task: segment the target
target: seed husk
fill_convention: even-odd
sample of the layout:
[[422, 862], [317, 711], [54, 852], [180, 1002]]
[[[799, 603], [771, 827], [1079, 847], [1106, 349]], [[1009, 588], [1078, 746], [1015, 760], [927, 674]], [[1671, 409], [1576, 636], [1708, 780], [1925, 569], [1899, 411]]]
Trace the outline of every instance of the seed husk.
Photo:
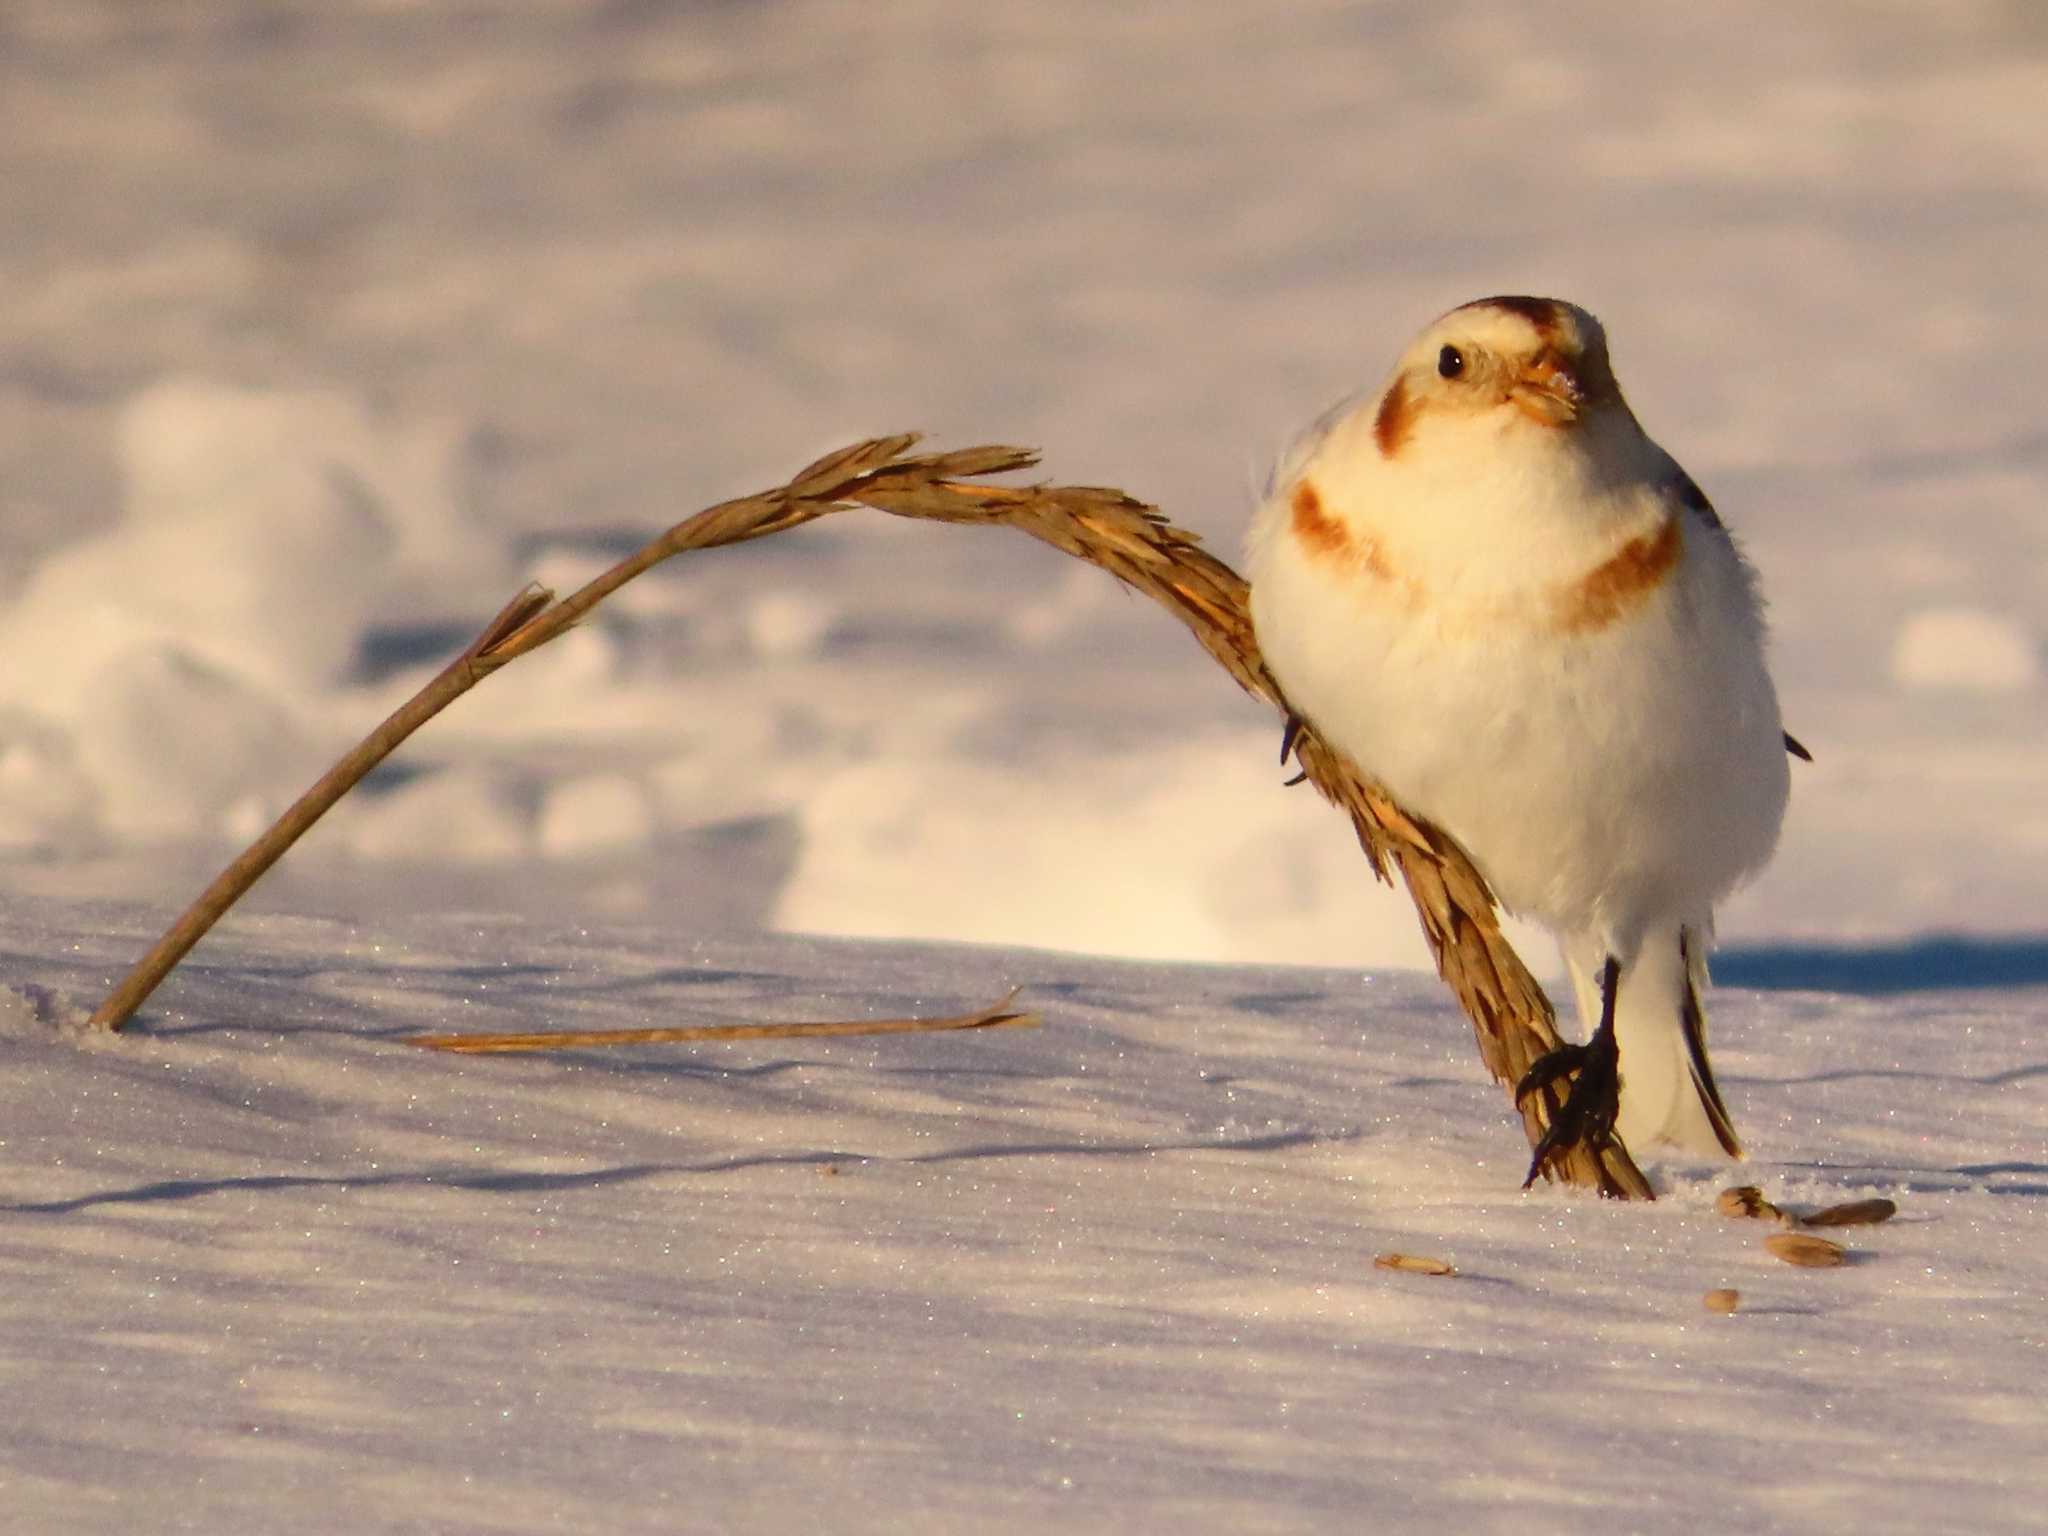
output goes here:
[[1447, 1261], [1430, 1257], [1390, 1252], [1377, 1255], [1374, 1262], [1376, 1268], [1441, 1276], [1452, 1276], [1458, 1273], [1455, 1267]]
[[1782, 1261], [1800, 1267], [1836, 1267], [1846, 1263], [1847, 1251], [1842, 1244], [1800, 1232], [1785, 1232], [1770, 1235], [1763, 1240], [1765, 1248]]
[[1797, 1218], [1802, 1227], [1835, 1227], [1879, 1223], [1890, 1219], [1897, 1211], [1896, 1203], [1890, 1199], [1878, 1197], [1834, 1205]]
[[1723, 1190], [1717, 1198], [1716, 1205], [1721, 1214], [1735, 1218], [1765, 1219], [1774, 1220], [1782, 1218], [1782, 1212], [1764, 1197], [1760, 1189], [1755, 1186], [1738, 1186]]

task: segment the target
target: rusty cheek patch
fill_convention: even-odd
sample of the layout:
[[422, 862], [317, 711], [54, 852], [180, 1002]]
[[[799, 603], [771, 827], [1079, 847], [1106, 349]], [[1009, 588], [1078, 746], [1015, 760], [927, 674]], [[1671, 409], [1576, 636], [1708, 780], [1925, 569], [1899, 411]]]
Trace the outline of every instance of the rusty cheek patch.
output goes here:
[[1297, 484], [1290, 498], [1292, 530], [1312, 558], [1361, 568], [1384, 580], [1392, 580], [1394, 573], [1383, 551], [1370, 536], [1355, 533], [1325, 510], [1319, 494], [1311, 481], [1304, 479]]
[[1647, 600], [1672, 574], [1683, 548], [1683, 532], [1680, 518], [1668, 517], [1656, 532], [1629, 540], [1610, 558], [1579, 579], [1564, 586], [1554, 599], [1554, 626], [1565, 634], [1586, 634], [1605, 629]]
[[1403, 378], [1396, 378], [1382, 398], [1374, 418], [1374, 435], [1383, 458], [1392, 458], [1406, 442], [1412, 431], [1415, 413]]

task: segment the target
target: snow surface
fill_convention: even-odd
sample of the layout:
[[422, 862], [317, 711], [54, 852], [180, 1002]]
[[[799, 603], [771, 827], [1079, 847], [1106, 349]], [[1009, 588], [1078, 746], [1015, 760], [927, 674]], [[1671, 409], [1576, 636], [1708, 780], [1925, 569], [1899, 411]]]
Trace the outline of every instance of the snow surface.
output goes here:
[[[1526, 1149], [1439, 986], [1420, 974], [1126, 962], [1020, 950], [780, 937], [712, 942], [626, 925], [570, 930], [492, 915], [409, 916], [392, 928], [305, 917], [234, 918], [167, 990], [144, 1032], [107, 1044], [61, 1026], [147, 934], [135, 909], [9, 906], [10, 969], [51, 991], [7, 994], [0, 1351], [18, 1409], [0, 1446], [9, 1529], [274, 1530], [399, 1531], [1350, 1529], [1388, 1524], [1468, 1531], [2035, 1530], [2048, 1488], [2048, 1299], [2042, 1289], [2044, 987], [1866, 996], [1723, 992], [1718, 1016], [1723, 1082], [1754, 1155], [1742, 1168], [1665, 1168], [1660, 1202], [1626, 1207], [1559, 1190], [1517, 1193]], [[409, 1031], [606, 1027], [964, 1012], [1021, 983], [1046, 1020], [1032, 1031], [455, 1059], [401, 1045]], [[1717, 1215], [1714, 1194], [1752, 1180], [1784, 1206], [1889, 1195], [1896, 1220], [1842, 1233], [1857, 1257], [1842, 1270], [1792, 1269], [1762, 1250], [1762, 1226]], [[1453, 1279], [1374, 1269], [1383, 1251], [1447, 1259]], [[1735, 1316], [1707, 1312], [1704, 1291], [1737, 1287]]]
[[[1458, 1530], [2037, 1529], [2048, 1453], [2040, 1233], [2048, 1174], [2041, 1023], [2048, 1000], [2048, 443], [2028, 361], [2048, 352], [2048, 11], [2015, 3], [1618, 5], [973, 6], [938, 1], [441, 5], [13, 0], [0, 13], [0, 508], [0, 993], [3, 1360], [17, 1410], [0, 1442], [4, 1525], [147, 1530], [1331, 1529], [1384, 1520]], [[1809, 746], [1778, 862], [1723, 913], [1716, 1057], [1765, 1188], [1791, 1204], [1884, 1192], [1903, 1207], [1839, 1272], [1792, 1271], [1711, 1210], [1729, 1170], [1673, 1168], [1654, 1208], [1516, 1192], [1524, 1152], [1413, 929], [1324, 806], [1278, 787], [1277, 729], [1150, 607], [1024, 540], [855, 515], [660, 571], [448, 712], [314, 833], [113, 1043], [66, 1030], [213, 869], [532, 577], [566, 588], [699, 505], [781, 480], [819, 450], [884, 430], [1042, 445], [1051, 478], [1126, 485], [1233, 555], [1265, 460], [1438, 311], [1496, 291], [1557, 292], [1603, 315], [1633, 404], [1743, 536], [1771, 598], [1787, 723]], [[407, 1031], [957, 1010], [1015, 983], [1047, 1012], [1042, 1032], [506, 1060], [430, 1059], [395, 1043]], [[1448, 1281], [1371, 1269], [1389, 1248], [1454, 1259]]]

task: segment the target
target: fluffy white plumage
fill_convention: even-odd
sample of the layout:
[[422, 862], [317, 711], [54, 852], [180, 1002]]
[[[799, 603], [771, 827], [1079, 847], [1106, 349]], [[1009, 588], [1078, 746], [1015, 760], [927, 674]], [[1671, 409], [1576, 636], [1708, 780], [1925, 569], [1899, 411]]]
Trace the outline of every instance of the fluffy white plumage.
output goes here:
[[1699, 999], [1714, 904], [1771, 856], [1788, 796], [1787, 744], [1767, 666], [1754, 576], [1700, 490], [1635, 421], [1612, 375], [1604, 332], [1590, 313], [1556, 300], [1510, 297], [1478, 301], [1442, 316], [1408, 348], [1378, 393], [1337, 408], [1299, 441], [1279, 465], [1250, 534], [1251, 607], [1260, 646], [1288, 697], [1325, 739], [1465, 846], [1504, 904], [1558, 934], [1589, 1031], [1598, 1035], [1603, 967], [1617, 965], [1612, 1024], [1622, 1088], [1603, 1115], [1593, 1083], [1565, 1140], [1605, 1135], [1608, 1114], [1628, 1142], [1660, 1141], [1690, 1152], [1740, 1154], [1707, 1064]]

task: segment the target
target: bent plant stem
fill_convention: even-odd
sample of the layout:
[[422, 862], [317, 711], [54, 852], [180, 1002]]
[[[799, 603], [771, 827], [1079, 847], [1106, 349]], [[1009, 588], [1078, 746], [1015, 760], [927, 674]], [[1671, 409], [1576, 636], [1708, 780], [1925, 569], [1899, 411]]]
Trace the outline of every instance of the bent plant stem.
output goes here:
[[103, 1001], [89, 1021], [92, 1028], [118, 1032], [177, 964], [253, 884], [344, 795], [418, 729], [487, 675], [477, 667], [479, 655], [553, 598], [545, 589], [529, 588], [510, 601], [474, 643], [317, 780], [260, 837], [223, 869]]
[[331, 768], [211, 882], [104, 1000], [88, 1022], [91, 1028], [119, 1032], [169, 973], [276, 861], [354, 786], [422, 726], [500, 667], [562, 635], [613, 590], [677, 552], [763, 537], [824, 515], [869, 484], [880, 482], [907, 494], [947, 476], [997, 472], [1033, 462], [1022, 450], [992, 448], [903, 459], [916, 435], [904, 434], [858, 444], [814, 462], [783, 488], [710, 507], [670, 529], [560, 603], [548, 589], [530, 585], [507, 604], [469, 647]]
[[[1103, 570], [1166, 608], [1241, 687], [1292, 719], [1295, 713], [1264, 664], [1250, 620], [1247, 583], [1149, 505], [1109, 488], [987, 486], [971, 478], [1028, 467], [1036, 455], [1003, 445], [906, 458], [917, 436], [904, 434], [862, 442], [819, 459], [780, 488], [712, 507], [676, 525], [566, 599], [532, 586], [507, 605], [471, 646], [337, 764], [213, 882], [103, 1003], [90, 1022], [98, 1028], [118, 1031], [169, 972], [249, 887], [351, 787], [430, 719], [497, 669], [558, 637], [624, 583], [677, 553], [765, 537], [858, 503], [912, 519], [1009, 526]], [[1491, 894], [1470, 859], [1452, 838], [1407, 813], [1307, 725], [1291, 738], [1298, 763], [1319, 794], [1347, 816], [1376, 876], [1400, 872], [1443, 979], [1470, 1018], [1483, 1062], [1510, 1093], [1531, 1064], [1559, 1044], [1550, 1003], [1501, 933]], [[1650, 1187], [1618, 1139], [1595, 1152], [1578, 1146], [1546, 1168], [1545, 1175], [1621, 1198], [1650, 1198]], [[1558, 1107], [1560, 1090], [1551, 1086], [1519, 1106], [1528, 1140], [1537, 1144]]]

